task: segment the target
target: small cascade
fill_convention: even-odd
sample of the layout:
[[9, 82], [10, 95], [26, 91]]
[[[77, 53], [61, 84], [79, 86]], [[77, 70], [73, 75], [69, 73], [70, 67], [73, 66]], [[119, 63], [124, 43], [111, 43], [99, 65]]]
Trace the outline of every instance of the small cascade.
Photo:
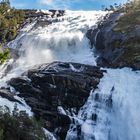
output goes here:
[[[91, 91], [90, 97], [89, 97], [87, 102], [81, 109], [76, 119], [73, 120], [73, 124], [72, 124], [67, 136], [66, 140], [78, 140], [76, 139], [83, 140], [81, 139], [88, 140], [100, 140], [101, 136], [103, 138], [107, 137], [106, 138], [105, 140], [109, 140], [110, 125], [110, 121], [108, 117], [108, 115], [112, 110], [112, 103], [113, 105], [112, 98], [113, 88], [112, 88], [109, 95], [101, 94], [99, 90], [98, 90], [95, 92]], [[103, 133], [101, 132], [104, 131]]]

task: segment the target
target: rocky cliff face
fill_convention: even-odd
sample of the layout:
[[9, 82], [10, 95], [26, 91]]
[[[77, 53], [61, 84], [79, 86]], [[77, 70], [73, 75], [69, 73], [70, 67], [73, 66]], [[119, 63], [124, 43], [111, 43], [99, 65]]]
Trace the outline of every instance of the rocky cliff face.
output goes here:
[[126, 15], [123, 13], [119, 12], [115, 12], [115, 13], [110, 14], [109, 18], [104, 21], [103, 23], [99, 24], [98, 28], [94, 30], [92, 30], [92, 29], [87, 32], [87, 36], [90, 40], [91, 41], [91, 45], [94, 45], [99, 55], [97, 62], [98, 66], [107, 67], [117, 68], [118, 67], [131, 67], [134, 69], [140, 69], [140, 41], [139, 43], [140, 35], [140, 27], [138, 23], [137, 25], [136, 19], [133, 19], [133, 22], [136, 23], [132, 25], [130, 19], [131, 15], [132, 17], [135, 15], [130, 14], [130, 15]]
[[26, 20], [28, 18], [34, 18], [48, 16], [54, 17], [55, 16], [59, 17], [64, 15], [65, 11], [63, 10], [48, 10], [48, 12], [44, 12], [40, 10], [32, 10], [28, 9], [26, 10], [22, 10], [25, 12], [25, 16]]
[[[25, 73], [21, 77], [10, 79], [9, 84], [17, 90], [20, 94], [18, 96], [22, 97], [31, 108], [36, 118], [40, 119], [41, 118], [45, 119], [46, 122], [45, 127], [52, 132], [62, 139], [64, 139], [68, 129], [71, 122], [71, 118], [73, 115], [78, 113], [79, 108], [83, 106], [89, 96], [90, 90], [96, 88], [99, 83], [100, 79], [103, 75], [103, 71], [102, 71], [97, 67], [86, 65], [74, 63], [70, 63], [54, 62], [55, 63], [41, 65], [34, 68]], [[9, 99], [14, 102], [18, 102], [14, 98], [14, 94], [11, 95], [10, 91], [4, 89], [0, 91], [0, 96]]]
[[25, 19], [23, 23], [20, 27], [21, 30], [26, 24], [30, 23], [35, 20], [37, 20], [36, 24], [35, 25], [36, 29], [39, 25], [39, 27], [43, 27], [48, 25], [52, 23], [51, 22], [49, 19], [51, 16], [51, 18], [56, 17], [60, 17], [64, 15], [65, 13], [65, 11], [63, 10], [51, 10], [45, 11], [39, 10], [35, 10], [25, 9], [27, 10], [23, 10], [25, 14]]

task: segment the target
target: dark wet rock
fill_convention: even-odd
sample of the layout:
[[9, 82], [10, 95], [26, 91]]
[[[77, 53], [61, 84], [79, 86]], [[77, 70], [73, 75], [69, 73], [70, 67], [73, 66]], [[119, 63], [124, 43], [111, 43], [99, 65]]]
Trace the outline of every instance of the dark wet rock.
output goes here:
[[28, 18], [34, 18], [48, 16], [49, 14], [50, 13], [45, 13], [40, 10], [39, 11], [37, 10], [25, 9], [27, 10], [23, 10], [25, 13], [26, 20]]
[[22, 11], [26, 12], [25, 13], [25, 15], [26, 19], [31, 18], [37, 18], [41, 17], [39, 18], [44, 17], [50, 17], [48, 16], [55, 17], [53, 16], [59, 17], [64, 15], [65, 11], [66, 10], [49, 10], [49, 12], [45, 11], [47, 12], [43, 12], [42, 10], [33, 10], [27, 9]]
[[14, 60], [18, 59], [20, 55], [19, 54], [18, 50], [10, 48], [9, 47], [10, 53], [10, 58], [13, 58]]
[[35, 28], [40, 27], [44, 27], [50, 25], [52, 22], [48, 20], [43, 20], [45, 19], [41, 20], [43, 19], [38, 19], [34, 27]]
[[56, 17], [59, 17], [64, 15], [65, 11], [63, 10], [50, 10], [48, 11], [52, 12], [52, 16], [53, 18], [56, 14]]
[[[130, 27], [121, 27], [120, 20], [120, 19], [123, 15], [123, 14], [119, 12], [115, 12], [110, 15], [108, 19], [107, 19], [98, 26], [98, 28], [93, 30], [91, 28], [87, 33], [87, 37], [88, 37], [90, 41], [92, 46], [95, 46], [96, 50], [99, 55], [97, 62], [98, 66], [107, 67], [117, 68], [118, 67], [131, 67], [134, 69], [140, 69], [140, 40], [140, 26], [138, 25], [134, 26], [131, 30], [131, 24]], [[125, 22], [124, 20], [124, 24], [126, 24]]]
[[77, 114], [80, 107], [82, 107], [86, 101], [89, 96], [90, 90], [92, 89], [96, 89], [99, 82], [103, 75], [103, 71], [102, 71], [97, 67], [86, 65], [74, 63], [70, 63], [54, 62], [55, 63], [41, 65], [34, 68], [25, 73], [20, 77], [11, 79], [9, 83], [12, 86], [18, 91], [20, 92], [19, 96], [25, 99], [26, 103], [32, 108], [32, 110], [37, 118], [42, 118], [46, 120], [46, 122], [45, 127], [52, 132], [53, 132], [62, 139], [64, 139], [66, 135], [68, 129], [71, 122], [71, 120], [68, 115], [70, 115], [74, 110], [76, 114]]
[[13, 102], [17, 103], [22, 104], [22, 103], [13, 97], [16, 95], [11, 93], [11, 91], [10, 93], [8, 89], [0, 89], [0, 97], [1, 97], [10, 101]]

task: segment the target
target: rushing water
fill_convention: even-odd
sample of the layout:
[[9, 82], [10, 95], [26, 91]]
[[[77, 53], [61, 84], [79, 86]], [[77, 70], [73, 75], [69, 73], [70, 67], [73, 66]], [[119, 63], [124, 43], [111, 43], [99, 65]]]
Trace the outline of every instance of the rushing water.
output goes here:
[[[5, 82], [12, 77], [15, 77], [19, 75], [26, 70], [35, 65], [45, 63], [54, 62], [52, 61], [77, 62], [87, 64], [96, 65], [95, 58], [92, 50], [91, 49], [89, 41], [86, 37], [86, 33], [88, 29], [93, 28], [97, 26], [96, 23], [107, 14], [106, 12], [98, 11], [86, 11], [88, 12], [80, 11], [75, 12], [69, 11], [67, 11], [63, 17], [56, 18], [52, 18], [48, 19], [53, 22], [49, 26], [41, 27], [37, 27], [35, 26], [37, 21], [35, 20], [30, 24], [29, 24], [22, 29], [20, 33], [15, 40], [9, 43], [8, 46], [11, 48], [17, 49], [20, 53], [20, 57], [16, 62], [13, 67], [12, 71], [9, 72], [7, 76], [3, 78], [0, 82], [0, 86], [4, 85]], [[3, 76], [3, 70], [0, 71], [0, 76]], [[9, 63], [14, 63], [11, 59]]]
[[[73, 121], [67, 135], [66, 140], [109, 140], [139, 140], [140, 136], [140, 106], [139, 108], [140, 100], [140, 71], [133, 71], [127, 67], [123, 69], [106, 69], [107, 71], [101, 81], [98, 87], [95, 91], [91, 91], [90, 96], [84, 106], [80, 110], [77, 116], [74, 116]], [[94, 50], [91, 49], [89, 41], [85, 35], [88, 29], [96, 27], [98, 20], [103, 17], [107, 14], [105, 12], [97, 11], [76, 11], [78, 12], [67, 11], [63, 17], [55, 18], [51, 18], [48, 20], [54, 21], [50, 25], [43, 27], [36, 27], [35, 25], [37, 21], [35, 19], [32, 23], [25, 26], [15, 40], [9, 43], [9, 47], [15, 49], [19, 51], [20, 55], [19, 59], [15, 62], [11, 59], [6, 65], [0, 66], [0, 87], [6, 86], [6, 81], [13, 77], [19, 76], [23, 72], [27, 70], [31, 67], [37, 64], [47, 63], [59, 60], [59, 61], [70, 62], [75, 62], [93, 65], [96, 65], [96, 58], [94, 55]], [[11, 103], [4, 99], [0, 98], [0, 105], [6, 105], [11, 107]], [[8, 65], [12, 65], [12, 70], [5, 74]]]
[[107, 69], [107, 74], [106, 72], [100, 83], [97, 90], [93, 92], [91, 91], [90, 97], [89, 98], [86, 104], [81, 108], [74, 124], [72, 124], [67, 136], [67, 140], [76, 140], [78, 136], [80, 138], [78, 139], [91, 140], [104, 140], [139, 140], [140, 132], [140, 106], [139, 108], [140, 100], [140, 71], [135, 72], [130, 69], [126, 68], [122, 69]]

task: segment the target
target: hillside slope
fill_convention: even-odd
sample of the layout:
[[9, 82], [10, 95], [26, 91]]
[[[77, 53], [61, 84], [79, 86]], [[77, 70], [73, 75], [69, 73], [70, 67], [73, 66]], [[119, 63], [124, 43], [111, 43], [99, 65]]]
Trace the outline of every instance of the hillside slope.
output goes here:
[[129, 3], [117, 10], [110, 14], [109, 18], [104, 21], [105, 22], [100, 23], [97, 29], [88, 31], [87, 35], [91, 42], [91, 44], [95, 46], [98, 53], [99, 53], [99, 57], [97, 61], [97, 62], [99, 66], [108, 67], [115, 67], [113, 68], [120, 67], [131, 67], [134, 69], [140, 69], [140, 4], [135, 2], [133, 2]]

